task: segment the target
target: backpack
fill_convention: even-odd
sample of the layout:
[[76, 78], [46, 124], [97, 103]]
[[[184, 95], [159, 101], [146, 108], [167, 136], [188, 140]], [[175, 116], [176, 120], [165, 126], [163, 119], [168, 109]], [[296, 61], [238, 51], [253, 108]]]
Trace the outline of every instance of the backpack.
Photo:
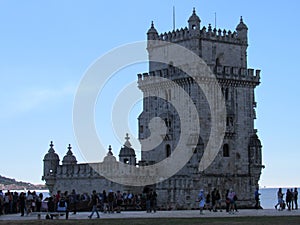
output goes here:
[[66, 207], [66, 206], [65, 202], [66, 204], [65, 199], [64, 201], [63, 199], [59, 201], [59, 207], [63, 207], [61, 208]]

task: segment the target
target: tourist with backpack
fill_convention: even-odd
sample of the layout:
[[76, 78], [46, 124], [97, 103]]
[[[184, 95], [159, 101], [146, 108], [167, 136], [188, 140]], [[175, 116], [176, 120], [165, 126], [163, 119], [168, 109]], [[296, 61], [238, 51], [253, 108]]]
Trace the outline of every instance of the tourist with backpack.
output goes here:
[[64, 212], [66, 215], [66, 219], [68, 219], [68, 213], [69, 215], [68, 208], [68, 204], [66, 199], [63, 195], [63, 197], [61, 197], [57, 205], [57, 212]]

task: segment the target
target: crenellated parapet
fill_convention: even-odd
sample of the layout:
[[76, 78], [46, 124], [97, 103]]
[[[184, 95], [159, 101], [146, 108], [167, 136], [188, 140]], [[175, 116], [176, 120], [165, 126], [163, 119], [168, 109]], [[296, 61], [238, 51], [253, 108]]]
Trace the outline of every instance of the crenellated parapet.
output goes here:
[[[212, 29], [210, 24], [209, 23], [208, 29], [204, 26], [200, 31], [198, 37], [204, 40], [216, 41], [221, 42], [225, 42], [237, 44], [245, 44], [245, 42], [240, 39], [237, 34], [237, 31], [233, 31], [224, 29], [223, 30], [214, 28], [215, 29]], [[193, 36], [194, 36], [187, 27], [179, 29], [175, 30], [171, 31], [163, 33], [162, 33], [157, 36], [159, 41], [165, 41], [173, 43], [181, 42], [189, 39]]]
[[[210, 66], [211, 71], [213, 71], [216, 77], [221, 84], [234, 84], [232, 83], [238, 84], [255, 86], [259, 84], [260, 80], [260, 70], [256, 70], [249, 68], [248, 69], [244, 68], [233, 67], [227, 66]], [[167, 85], [173, 81], [178, 83], [181, 80], [185, 80], [189, 83], [192, 79], [186, 75], [183, 71], [178, 68], [174, 67], [170, 67], [164, 69], [153, 71], [146, 73], [138, 74], [138, 81], [139, 87], [152, 85], [156, 83]], [[199, 79], [210, 80], [209, 78], [199, 74]], [[164, 78], [170, 80], [170, 81], [165, 80], [163, 83], [160, 78]]]
[[222, 42], [243, 45], [247, 45], [247, 31], [248, 29], [241, 16], [240, 22], [234, 31], [223, 29], [212, 28], [210, 23], [207, 28], [204, 25], [201, 29], [200, 25], [201, 19], [196, 15], [195, 8], [192, 14], [188, 21], [188, 27], [183, 28], [159, 34], [155, 28], [153, 22], [152, 22], [147, 34], [148, 36], [148, 40], [156, 40], [169, 42], [174, 43], [178, 43], [190, 40], [195, 38], [203, 40]]

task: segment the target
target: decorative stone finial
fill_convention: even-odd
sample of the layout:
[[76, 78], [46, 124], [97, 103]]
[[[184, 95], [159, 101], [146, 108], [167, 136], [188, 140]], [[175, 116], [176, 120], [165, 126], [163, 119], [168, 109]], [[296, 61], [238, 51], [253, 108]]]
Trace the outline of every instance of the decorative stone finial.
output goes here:
[[194, 6], [193, 9], [193, 14], [196, 14], [196, 11]]
[[208, 29], [209, 33], [210, 32], [212, 31], [212, 27], [211, 24], [209, 24]]
[[129, 147], [127, 148], [131, 148], [132, 145], [131, 144], [129, 141], [130, 138], [128, 133], [126, 133], [125, 141], [126, 139], [124, 146]]
[[154, 28], [154, 23], [155, 22], [151, 21], [151, 28]]
[[54, 146], [53, 141], [51, 141], [49, 147], [50, 145], [50, 148], [48, 152], [49, 153], [54, 153], [55, 152], [53, 148]]
[[243, 23], [243, 17], [241, 15], [240, 19], [240, 23]]
[[72, 148], [70, 143], [67, 149], [68, 149], [67, 155], [73, 155], [72, 151], [71, 150]]
[[109, 150], [107, 154], [107, 156], [112, 156], [113, 155], [111, 145], [110, 144], [108, 150]]
[[128, 141], [129, 141], [130, 138], [128, 133], [126, 133], [126, 135], [125, 140]]

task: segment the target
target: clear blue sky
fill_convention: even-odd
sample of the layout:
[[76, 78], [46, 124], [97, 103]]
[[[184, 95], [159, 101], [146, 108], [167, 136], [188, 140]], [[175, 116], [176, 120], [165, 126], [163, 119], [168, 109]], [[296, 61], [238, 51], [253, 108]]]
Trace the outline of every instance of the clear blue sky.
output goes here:
[[[56, 151], [62, 159], [70, 142], [73, 146], [73, 151], [79, 162], [83, 161], [74, 137], [72, 121], [72, 109], [75, 92], [84, 73], [94, 60], [117, 46], [132, 42], [145, 40], [147, 31], [153, 19], [158, 32], [164, 32], [172, 29], [172, 7], [176, 6], [176, 28], [185, 27], [194, 6], [202, 21], [200, 26], [214, 24], [215, 11], [217, 14], [217, 28], [234, 30], [242, 15], [249, 29], [248, 67], [262, 70], [261, 84], [256, 90], [256, 101], [258, 102], [256, 126], [263, 145], [263, 163], [267, 166], [263, 171], [260, 183], [263, 186], [300, 186], [299, 143], [300, 111], [299, 102], [300, 90], [298, 86], [300, 82], [299, 70], [300, 34], [300, 21], [297, 15], [300, 7], [299, 1], [243, 1], [237, 0], [219, 1], [215, 0], [207, 1], [191, 0], [187, 1], [171, 0], [160, 1], [156, 0], [148, 1], [129, 0], [125, 1], [80, 1], [68, 0], [40, 1], [34, 0], [22, 1], [0, 0], [0, 86], [1, 90], [0, 101], [0, 127], [1, 143], [0, 175], [35, 183], [42, 183], [41, 179], [43, 166], [42, 160], [49, 147], [49, 141], [54, 141]], [[109, 123], [101, 122], [101, 117], [109, 111], [109, 97], [106, 102], [101, 101], [97, 102], [97, 110], [108, 109], [96, 119], [99, 135], [104, 135], [104, 145], [112, 144], [116, 155], [124, 141], [118, 141], [121, 137], [115, 137]], [[124, 83], [135, 81], [137, 73], [146, 71], [145, 64], [125, 69], [118, 74], [107, 91], [107, 96], [116, 95]], [[136, 132], [138, 107], [132, 113], [130, 121], [132, 132]]]

